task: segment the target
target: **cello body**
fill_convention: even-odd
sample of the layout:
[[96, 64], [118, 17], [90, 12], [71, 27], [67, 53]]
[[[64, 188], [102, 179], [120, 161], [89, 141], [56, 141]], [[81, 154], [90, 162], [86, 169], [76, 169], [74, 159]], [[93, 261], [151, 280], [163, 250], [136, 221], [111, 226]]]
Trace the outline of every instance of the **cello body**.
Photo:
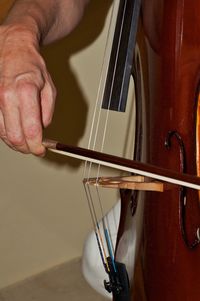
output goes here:
[[[134, 160], [145, 162], [155, 166], [180, 173], [185, 173], [200, 176], [199, 154], [200, 150], [199, 94], [200, 72], [200, 2], [193, 0], [143, 0], [140, 11], [140, 0], [120, 0], [118, 14], [110, 59], [103, 97], [102, 108], [114, 110], [121, 112], [125, 111], [129, 77], [132, 71], [135, 87], [136, 109]], [[121, 213], [115, 257], [107, 257], [107, 266], [102, 255], [102, 262], [109, 277], [109, 281], [104, 282], [105, 287], [113, 296], [113, 301], [198, 301], [200, 294], [200, 223], [199, 192], [177, 185], [172, 185], [162, 192], [131, 190], [125, 189], [121, 190]], [[49, 146], [55, 150], [79, 155], [84, 153], [83, 158], [89, 158], [88, 150], [74, 148], [55, 142]], [[90, 151], [91, 159], [109, 156], [98, 152]], [[138, 24], [138, 35], [136, 40], [136, 28]], [[95, 177], [95, 186], [99, 179]], [[89, 176], [85, 183], [90, 182]], [[140, 220], [139, 227], [136, 220]], [[133, 38], [130, 33], [135, 33]], [[94, 227], [96, 232], [96, 226], [94, 221]]]
[[[143, 0], [138, 38], [133, 65], [133, 74], [136, 90], [137, 117], [136, 122], [136, 140], [135, 159], [179, 172], [185, 172], [195, 175], [199, 175], [199, 151], [198, 104], [200, 72], [200, 2], [193, 0]], [[121, 191], [122, 209], [116, 255], [117, 260], [121, 260], [125, 253], [129, 253], [125, 259], [132, 289], [131, 300], [136, 301], [170, 301], [197, 301], [200, 297], [200, 254], [199, 235], [200, 219], [199, 196], [198, 192], [186, 188], [175, 186], [163, 192], [133, 192]], [[144, 204], [143, 225], [140, 236], [140, 246], [136, 260], [136, 266], [131, 263], [130, 253], [123, 243], [127, 240], [124, 236], [131, 227], [133, 222], [131, 217], [138, 212], [132, 208], [141, 206], [140, 202]], [[134, 276], [130, 275], [131, 268]]]

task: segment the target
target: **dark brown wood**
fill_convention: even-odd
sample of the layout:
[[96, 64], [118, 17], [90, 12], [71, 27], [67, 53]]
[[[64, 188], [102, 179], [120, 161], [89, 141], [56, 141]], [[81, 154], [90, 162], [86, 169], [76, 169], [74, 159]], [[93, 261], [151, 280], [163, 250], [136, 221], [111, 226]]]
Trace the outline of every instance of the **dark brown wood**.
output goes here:
[[[148, 163], [180, 172], [184, 171], [193, 174], [199, 174], [197, 159], [199, 155], [196, 150], [196, 146], [199, 142], [196, 133], [197, 100], [199, 91], [200, 73], [200, 2], [193, 0], [143, 0], [142, 22], [144, 30], [146, 53], [148, 53], [148, 77], [149, 81], [147, 90], [149, 107], [146, 112], [149, 112], [148, 134], [150, 138], [147, 143]], [[199, 193], [190, 189], [184, 190], [176, 189], [158, 194], [152, 192], [145, 193], [144, 199], [145, 206], [143, 238], [141, 254], [143, 281], [147, 301], [189, 301], [197, 301], [200, 297], [200, 247], [197, 242], [196, 232], [200, 225]], [[136, 288], [134, 301], [142, 301], [140, 291]], [[170, 144], [166, 147], [165, 143], [170, 134]], [[183, 206], [182, 194], [187, 204]], [[141, 64], [146, 64], [144, 56]], [[184, 152], [184, 160], [181, 159]]]
[[169, 178], [186, 182], [193, 184], [195, 184], [200, 185], [200, 178], [196, 176], [187, 174], [183, 174], [179, 172], [175, 172], [175, 171], [159, 167], [155, 165], [148, 164], [133, 160], [131, 160], [124, 158], [104, 153], [99, 152], [92, 150], [74, 146], [63, 144], [59, 142], [54, 141], [56, 142], [46, 140], [45, 139], [43, 143], [45, 147], [59, 150], [64, 152], [82, 156], [86, 158], [96, 159], [102, 161], [118, 165], [120, 170], [120, 166], [124, 166], [125, 167], [139, 170], [157, 175], [163, 176]]

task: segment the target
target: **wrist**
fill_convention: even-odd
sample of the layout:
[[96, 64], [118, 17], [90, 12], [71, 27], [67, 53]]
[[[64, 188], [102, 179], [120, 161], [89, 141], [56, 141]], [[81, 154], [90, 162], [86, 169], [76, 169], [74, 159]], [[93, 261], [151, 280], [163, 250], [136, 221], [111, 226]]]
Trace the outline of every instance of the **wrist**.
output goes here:
[[0, 26], [2, 34], [3, 33], [4, 33], [8, 41], [9, 39], [12, 41], [19, 39], [21, 43], [25, 42], [26, 44], [33, 45], [38, 49], [40, 46], [41, 39], [41, 35], [39, 29], [35, 28], [37, 27], [32, 25], [33, 26], [17, 23], [13, 23], [15, 24], [4, 24], [1, 26]]
[[[17, 31], [21, 31], [31, 38], [33, 41], [37, 42], [38, 46], [43, 44], [45, 38], [54, 23], [58, 4], [56, 3], [59, 2], [54, 0], [42, 1], [23, 0], [19, 1], [16, 1], [15, 4], [6, 18], [3, 23], [5, 26], [9, 26], [13, 29]], [[51, 7], [47, 14], [46, 10], [48, 5]]]

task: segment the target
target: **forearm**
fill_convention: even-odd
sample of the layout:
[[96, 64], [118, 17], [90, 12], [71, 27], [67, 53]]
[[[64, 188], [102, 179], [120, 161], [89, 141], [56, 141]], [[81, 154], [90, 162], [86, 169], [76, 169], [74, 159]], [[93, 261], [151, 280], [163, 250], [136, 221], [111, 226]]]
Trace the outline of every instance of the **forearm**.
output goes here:
[[4, 21], [3, 25], [10, 25], [16, 29], [18, 27], [26, 30], [41, 44], [46, 44], [54, 41], [70, 33], [77, 24], [81, 18], [86, 4], [89, 0], [16, 0], [7, 17]]

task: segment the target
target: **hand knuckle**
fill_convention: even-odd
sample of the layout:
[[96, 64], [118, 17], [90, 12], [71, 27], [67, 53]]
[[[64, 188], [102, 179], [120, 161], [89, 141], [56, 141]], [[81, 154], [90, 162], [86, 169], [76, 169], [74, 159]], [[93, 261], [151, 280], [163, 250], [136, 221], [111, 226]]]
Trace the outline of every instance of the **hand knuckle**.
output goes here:
[[6, 134], [4, 127], [0, 125], [0, 137], [2, 138], [6, 138], [7, 135]]
[[16, 79], [17, 87], [20, 90], [24, 90], [37, 87], [37, 88], [41, 89], [43, 87], [44, 83], [44, 79], [42, 73], [42, 72], [39, 68], [35, 67], [34, 69], [33, 67], [31, 71], [18, 76]]
[[15, 146], [22, 146], [24, 144], [24, 140], [22, 136], [23, 135], [21, 135], [18, 133], [8, 132], [7, 134], [7, 138], [10, 143]]
[[37, 124], [32, 124], [28, 126], [27, 126], [24, 131], [25, 133], [25, 137], [26, 135], [27, 139], [33, 139], [37, 137], [40, 133], [40, 126]]
[[51, 124], [52, 120], [52, 116], [48, 116], [50, 117], [46, 118], [44, 126], [47, 127]]
[[13, 91], [10, 87], [4, 88], [6, 87], [0, 87], [0, 106], [2, 107], [6, 107], [9, 102], [13, 97]]
[[17, 85], [17, 89], [18, 93], [22, 96], [26, 96], [32, 94], [32, 92], [36, 89], [36, 85], [32, 82], [28, 81], [20, 81]]

